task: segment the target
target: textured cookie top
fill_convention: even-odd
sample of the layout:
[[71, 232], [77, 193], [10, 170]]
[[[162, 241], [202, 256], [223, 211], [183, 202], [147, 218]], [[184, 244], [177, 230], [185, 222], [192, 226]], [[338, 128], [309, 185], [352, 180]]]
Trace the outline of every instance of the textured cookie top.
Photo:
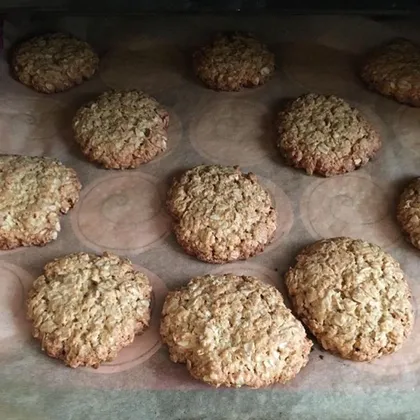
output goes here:
[[262, 387], [275, 382], [284, 382], [294, 377], [307, 362], [312, 343], [307, 339], [304, 328], [286, 307], [278, 290], [253, 277], [226, 274], [217, 276], [208, 275], [191, 280], [186, 288], [168, 294], [162, 311], [161, 334], [163, 341], [168, 345], [171, 358], [174, 362], [185, 363], [193, 376], [213, 385]]
[[111, 254], [105, 253], [101, 256], [83, 253], [75, 253], [53, 261], [45, 266], [43, 275], [36, 279], [28, 298], [28, 318], [32, 321], [34, 337], [41, 340], [43, 348], [50, 356], [61, 359], [70, 367], [87, 366], [97, 367], [100, 363], [114, 359], [120, 349], [133, 341], [135, 334], [143, 331], [149, 325], [151, 306], [151, 287], [147, 278], [144, 274], [135, 271], [130, 261]]
[[398, 101], [416, 106], [420, 106], [420, 45], [414, 43], [406, 39], [399, 38], [379, 47], [367, 56], [361, 70], [361, 78], [372, 88], [384, 95], [392, 97]]
[[379, 247], [364, 241], [341, 237], [319, 241], [304, 249], [297, 257], [297, 264], [286, 274], [286, 284], [297, 314], [307, 325], [325, 349], [337, 353], [344, 358], [360, 361], [367, 361], [398, 350], [411, 331], [414, 322], [412, 306], [410, 302], [410, 291], [399, 263]]
[[194, 66], [197, 76], [209, 87], [216, 90], [229, 91], [238, 91], [243, 87], [252, 87], [264, 84], [269, 78], [274, 71], [275, 65], [274, 55], [261, 43], [250, 34], [234, 33], [229, 34], [218, 34], [211, 44], [203, 47], [194, 54]]
[[358, 110], [352, 107], [342, 99], [334, 96], [326, 96], [315, 94], [307, 94], [292, 101], [278, 116], [278, 146], [283, 154], [290, 164], [298, 168], [304, 168], [308, 174], [317, 173], [326, 176], [340, 174], [351, 171], [367, 163], [375, 154], [381, 146], [380, 136]]
[[13, 71], [18, 79], [26, 85], [44, 93], [51, 93], [63, 91], [68, 89], [83, 82], [84, 79], [89, 79], [97, 70], [99, 59], [97, 55], [87, 43], [71, 36], [59, 33], [54, 33], [35, 37], [19, 45], [14, 52], [12, 62]]
[[56, 238], [60, 229], [59, 214], [68, 212], [71, 207], [77, 202], [81, 185], [74, 170], [66, 167], [56, 160], [48, 158], [11, 155], [0, 155], [0, 249], [11, 249], [19, 246], [42, 245]]
[[401, 196], [398, 204], [397, 215], [398, 220], [402, 228], [407, 234], [412, 244], [416, 247], [420, 249], [420, 178], [416, 178], [406, 187]]
[[165, 150], [167, 146], [167, 129], [169, 122], [169, 115], [154, 98], [140, 91], [132, 90], [130, 91], [111, 91], [103, 93], [95, 100], [80, 108], [74, 117], [73, 124], [76, 140], [81, 146], [83, 153], [90, 159], [100, 163], [107, 168], [121, 169], [126, 168], [134, 168], [153, 159], [157, 155]]
[[251, 173], [247, 174], [241, 173], [238, 167], [227, 167], [215, 165], [202, 165], [186, 171], [179, 180], [174, 182], [168, 194], [167, 204], [170, 212], [175, 219], [174, 230], [178, 241], [186, 251], [200, 259], [208, 262], [219, 263], [241, 259], [245, 259], [263, 250], [264, 246], [270, 242], [276, 229], [276, 213], [269, 195], [258, 182], [256, 176]]

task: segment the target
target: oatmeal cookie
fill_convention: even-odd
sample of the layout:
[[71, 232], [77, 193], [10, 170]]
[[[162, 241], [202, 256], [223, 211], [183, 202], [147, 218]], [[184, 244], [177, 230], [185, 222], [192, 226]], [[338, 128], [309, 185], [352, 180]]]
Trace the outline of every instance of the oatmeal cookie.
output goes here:
[[410, 291], [403, 272], [398, 262], [379, 247], [364, 241], [341, 237], [319, 241], [305, 248], [297, 257], [297, 264], [286, 273], [286, 284], [297, 315], [310, 329], [324, 349], [331, 351], [346, 359], [357, 361], [369, 361], [398, 350], [411, 332], [414, 321], [413, 309], [410, 300]]
[[34, 37], [18, 45], [13, 54], [12, 61], [12, 70], [14, 74], [20, 82], [42, 93], [52, 93], [64, 91], [82, 83], [83, 81], [91, 78], [95, 73], [98, 67], [99, 59], [97, 55], [92, 49], [89, 44], [72, 36], [60, 33], [54, 33]]
[[397, 213], [397, 218], [399, 223], [403, 230], [407, 235], [410, 241], [416, 248], [420, 249], [420, 178], [416, 178], [406, 187], [401, 196], [398, 204]]
[[169, 293], [164, 304], [160, 329], [163, 342], [168, 345], [171, 360], [178, 363], [186, 363], [189, 371], [196, 378], [217, 387], [222, 386], [235, 387], [248, 386], [256, 388], [290, 380], [307, 364], [312, 343], [307, 338], [303, 326], [283, 303], [283, 298], [278, 290], [254, 277], [227, 274], [214, 276], [208, 275], [191, 280], [185, 288]]
[[274, 54], [269, 51], [267, 47], [254, 38], [253, 35], [235, 32], [235, 33], [218, 34], [215, 38], [212, 43], [196, 51], [193, 57], [193, 63], [195, 72], [202, 82], [212, 89], [222, 91], [238, 91], [245, 87], [254, 87], [264, 84], [271, 76], [275, 68], [275, 63]]
[[254, 174], [243, 174], [238, 167], [228, 167], [216, 165], [201, 165], [186, 171], [178, 180], [174, 182], [168, 193], [167, 204], [168, 209], [174, 220], [174, 232], [179, 243], [187, 253], [207, 262], [216, 263], [223, 263], [240, 259], [246, 259], [264, 250], [265, 246], [271, 242], [276, 229], [276, 212], [273, 206], [269, 193], [262, 188]]
[[140, 91], [133, 90], [129, 91], [109, 91], [102, 94], [95, 100], [80, 108], [74, 117], [73, 126], [76, 140], [80, 145], [83, 153], [92, 161], [97, 162], [109, 169], [120, 169], [135, 168], [153, 159], [159, 154], [166, 150], [167, 144], [167, 129], [169, 122], [169, 114], [155, 99]]
[[361, 68], [360, 73], [361, 79], [366, 83], [368, 87], [384, 95], [392, 98], [399, 102], [415, 106], [420, 108], [420, 46], [409, 40], [401, 38], [397, 38], [375, 49], [368, 54]]
[[16, 248], [20, 246], [43, 245], [57, 238], [60, 228], [59, 215], [67, 213], [78, 200], [81, 186], [76, 173], [73, 169], [66, 167], [57, 160], [49, 158], [12, 155], [0, 155], [0, 249], [4, 250]]
[[43, 275], [36, 279], [27, 299], [27, 315], [32, 324], [32, 335], [40, 340], [44, 351], [51, 357], [63, 360], [69, 367], [88, 366], [97, 368], [102, 362], [112, 361], [121, 349], [133, 342], [135, 335], [143, 332], [149, 325], [151, 309], [151, 296], [152, 290], [148, 279], [144, 274], [135, 271], [130, 261], [108, 253], [98, 256], [93, 254], [75, 253], [52, 261], [45, 266]]
[[352, 171], [368, 162], [381, 147], [381, 140], [378, 133], [356, 108], [352, 107], [342, 99], [334, 96], [327, 96], [315, 94], [308, 94], [295, 99], [279, 114], [277, 122], [278, 136], [278, 147], [288, 163], [292, 166], [305, 169], [308, 174], [316, 173], [325, 176], [337, 175]]

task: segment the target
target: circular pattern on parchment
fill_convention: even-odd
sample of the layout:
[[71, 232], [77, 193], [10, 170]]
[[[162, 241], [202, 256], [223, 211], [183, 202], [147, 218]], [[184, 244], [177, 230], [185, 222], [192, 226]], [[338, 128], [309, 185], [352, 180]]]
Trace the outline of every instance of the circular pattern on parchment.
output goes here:
[[352, 174], [344, 176], [317, 180], [309, 185], [303, 193], [300, 204], [300, 209], [303, 223], [314, 239], [327, 238], [341, 236], [346, 236], [371, 242], [383, 247], [389, 247], [400, 239], [401, 233], [391, 214], [392, 200], [389, 193], [369, 177], [361, 174]]
[[165, 108], [169, 114], [169, 125], [167, 129], [167, 135], [168, 139], [167, 146], [166, 150], [162, 153], [156, 156], [152, 161], [148, 162], [148, 165], [152, 164], [161, 160], [167, 157], [176, 149], [180, 142], [183, 133], [183, 129], [181, 121], [173, 109]]
[[418, 350], [420, 345], [420, 330], [417, 325], [419, 312], [420, 286], [419, 281], [415, 282], [408, 279], [408, 281], [412, 294], [412, 299], [415, 316], [415, 320], [413, 330], [411, 334], [403, 344], [401, 349], [391, 355], [387, 355], [380, 358], [369, 363], [352, 363], [346, 360], [345, 363], [351, 366], [362, 370], [371, 375], [387, 377], [394, 376], [400, 376], [405, 374], [414, 372], [419, 370], [420, 366], [420, 354]]
[[0, 341], [12, 338], [22, 334], [29, 333], [30, 326], [26, 319], [25, 315], [26, 311], [25, 304], [27, 293], [33, 282], [33, 277], [27, 272], [21, 268], [15, 265], [1, 261], [0, 264]]
[[112, 362], [103, 364], [97, 369], [87, 369], [91, 373], [111, 374], [125, 371], [145, 362], [157, 352], [161, 346], [159, 330], [160, 326], [160, 317], [164, 301], [168, 290], [165, 284], [159, 277], [142, 266], [134, 265], [135, 269], [147, 275], [152, 285], [152, 313], [149, 328], [142, 334], [136, 337], [133, 343], [120, 351], [116, 359]]
[[171, 221], [164, 208], [165, 198], [164, 186], [153, 176], [139, 172], [114, 174], [101, 177], [85, 187], [82, 192], [79, 202], [71, 213], [71, 218], [73, 230], [80, 241], [90, 248], [98, 252], [109, 251], [119, 254], [138, 254], [158, 245], [170, 233]]
[[420, 156], [420, 108], [417, 108], [405, 106], [400, 106], [396, 118], [394, 126], [397, 137], [402, 146], [411, 152], [417, 157]]
[[258, 176], [259, 183], [269, 192], [272, 201], [277, 212], [277, 228], [272, 242], [265, 248], [264, 252], [268, 252], [278, 247], [283, 239], [290, 231], [292, 227], [294, 219], [292, 204], [286, 193], [276, 184], [270, 180], [264, 177]]
[[381, 44], [397, 36], [396, 32], [386, 25], [363, 16], [342, 16], [334, 18], [330, 25], [326, 26], [327, 31], [316, 38], [316, 42], [331, 48], [348, 51], [357, 54], [365, 53], [369, 49]]
[[100, 76], [104, 83], [112, 88], [119, 89], [138, 89], [150, 93], [161, 92], [178, 87], [183, 81], [183, 73], [185, 70], [185, 66], [183, 54], [176, 47], [164, 46], [159, 46], [155, 47], [136, 51], [124, 50], [117, 50], [111, 51], [105, 55], [100, 64]]
[[69, 128], [63, 116], [64, 107], [61, 103], [51, 98], [10, 95], [5, 95], [0, 102], [0, 153], [11, 154], [40, 155], [56, 155], [65, 149], [65, 144], [59, 138], [63, 130]]
[[359, 85], [354, 69], [355, 65], [356, 57], [348, 52], [338, 50], [317, 44], [305, 44], [288, 44], [282, 47], [282, 55], [281, 64], [284, 71], [289, 78], [305, 88], [316, 93], [328, 94], [329, 93], [338, 94], [351, 93], [352, 90]]
[[208, 104], [202, 109], [197, 111], [197, 115], [190, 124], [189, 135], [191, 143], [198, 153], [205, 158], [218, 164], [247, 166], [259, 163], [274, 150], [273, 128], [269, 110], [263, 104], [251, 101], [239, 99], [222, 99]]

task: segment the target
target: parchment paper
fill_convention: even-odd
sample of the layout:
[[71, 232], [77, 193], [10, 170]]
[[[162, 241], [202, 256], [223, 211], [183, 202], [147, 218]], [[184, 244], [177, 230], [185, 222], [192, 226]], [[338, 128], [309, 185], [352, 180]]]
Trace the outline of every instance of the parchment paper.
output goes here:
[[[391, 21], [380, 23], [366, 18], [322, 17], [149, 17], [134, 19], [67, 17], [37, 20], [23, 16], [4, 22], [4, 49], [0, 63], [0, 153], [53, 156], [76, 169], [83, 184], [80, 202], [62, 221], [62, 230], [57, 240], [42, 248], [26, 248], [0, 253], [0, 419], [165, 418], [179, 419], [364, 418], [420, 418], [420, 329], [418, 325], [400, 352], [369, 364], [345, 361], [315, 347], [307, 367], [289, 384], [262, 390], [215, 390], [190, 378], [184, 366], [171, 363], [158, 335], [160, 309], [166, 293], [199, 274], [228, 272], [256, 275], [285, 292], [282, 276], [301, 247], [318, 239], [341, 235], [365, 239], [382, 246], [400, 261], [409, 279], [417, 312], [420, 299], [419, 253], [403, 239], [395, 220], [395, 201], [407, 181], [419, 175], [420, 149], [420, 109], [404, 106], [366, 90], [354, 74], [359, 59], [368, 48], [398, 35], [420, 40], [420, 29], [412, 22]], [[83, 368], [73, 370], [41, 353], [39, 343], [31, 338], [24, 308], [25, 294], [47, 261], [74, 251], [101, 252], [106, 250], [127, 256], [150, 277], [154, 288], [153, 321], [149, 330], [121, 353], [116, 360], [95, 370]], [[245, 262], [222, 265], [205, 264], [185, 255], [170, 233], [170, 221], [164, 209], [165, 192], [172, 177], [187, 168], [203, 163], [237, 164], [257, 174], [274, 199], [279, 216], [277, 236], [264, 253]], [[274, 148], [273, 118], [286, 100], [307, 92], [336, 94], [359, 106], [381, 133], [384, 146], [375, 160], [356, 172], [327, 179], [307, 176], [304, 172], [287, 167]], [[169, 148], [162, 156], [134, 171], [106, 171], [86, 161], [72, 138], [71, 119], [78, 107], [109, 88], [138, 88], [155, 96], [170, 111]], [[64, 29], [91, 42], [102, 56], [100, 72], [92, 80], [63, 94], [40, 95], [15, 81], [8, 73], [7, 56], [10, 46], [22, 36], [45, 29]], [[237, 93], [214, 92], [202, 86], [191, 73], [190, 53], [216, 30], [253, 30], [277, 55], [277, 70], [273, 80], [262, 87]]]

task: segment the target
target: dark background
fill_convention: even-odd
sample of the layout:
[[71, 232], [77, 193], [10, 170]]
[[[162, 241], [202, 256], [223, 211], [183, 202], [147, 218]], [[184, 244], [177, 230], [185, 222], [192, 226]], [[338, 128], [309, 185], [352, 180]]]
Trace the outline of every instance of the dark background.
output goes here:
[[303, 0], [291, 0], [287, 1], [273, 0], [0, 0], [0, 11], [24, 10], [33, 11], [68, 12], [72, 13], [113, 14], [170, 13], [249, 13], [285, 13], [296, 14], [317, 13], [321, 14], [332, 13], [353, 13], [395, 15], [420, 13], [420, 0], [354, 0], [350, 1], [330, 0], [319, 1]]

